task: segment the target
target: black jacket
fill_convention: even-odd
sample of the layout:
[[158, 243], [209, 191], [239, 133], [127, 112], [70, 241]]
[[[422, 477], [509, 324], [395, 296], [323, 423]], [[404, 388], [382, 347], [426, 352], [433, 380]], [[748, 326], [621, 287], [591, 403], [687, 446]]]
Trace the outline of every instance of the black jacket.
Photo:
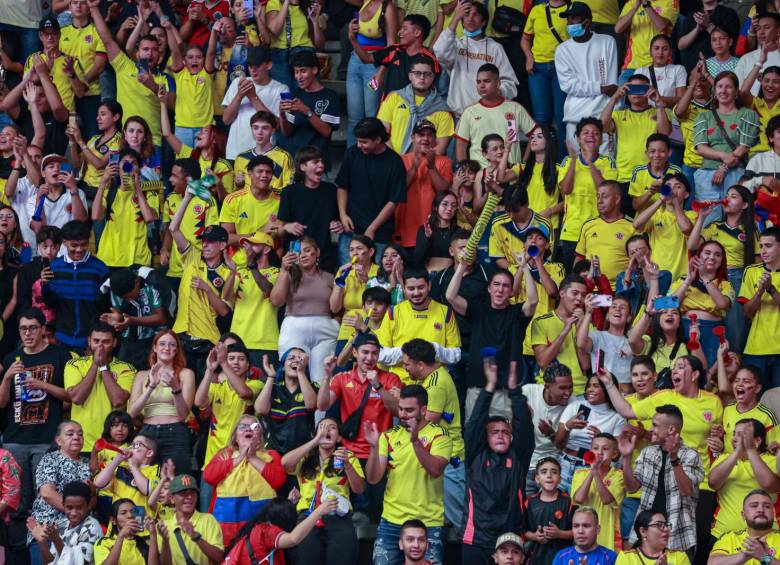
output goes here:
[[467, 483], [465, 512], [462, 530], [462, 540], [464, 544], [494, 549], [497, 537], [506, 532], [522, 532], [525, 482], [531, 456], [535, 448], [533, 425], [526, 398], [518, 386], [509, 392], [513, 414], [512, 427], [512, 441], [506, 454], [500, 455], [490, 450], [487, 441], [486, 427], [489, 419], [489, 409], [493, 394], [481, 389], [470, 418], [465, 427], [464, 439], [466, 447]]

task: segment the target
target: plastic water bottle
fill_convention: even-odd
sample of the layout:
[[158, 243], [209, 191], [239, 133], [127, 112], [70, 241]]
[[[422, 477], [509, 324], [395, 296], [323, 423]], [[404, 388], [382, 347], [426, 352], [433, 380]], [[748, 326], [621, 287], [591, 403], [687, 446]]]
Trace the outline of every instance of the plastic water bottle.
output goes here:
[[[17, 381], [20, 387], [19, 399], [24, 402], [29, 401], [29, 393], [27, 389], [24, 385], [24, 383], [29, 376], [28, 371], [17, 373]], [[15, 361], [20, 362], [21, 361], [21, 357], [17, 356]]]

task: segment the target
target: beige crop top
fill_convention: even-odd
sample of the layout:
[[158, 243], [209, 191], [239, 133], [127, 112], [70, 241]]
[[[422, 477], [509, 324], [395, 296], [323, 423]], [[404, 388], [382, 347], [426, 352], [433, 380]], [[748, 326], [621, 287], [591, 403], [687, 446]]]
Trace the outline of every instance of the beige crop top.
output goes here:
[[[174, 416], [178, 417], [178, 413], [175, 405], [175, 401], [171, 387], [161, 382], [151, 393], [147, 402], [143, 409], [142, 414], [144, 419], [153, 417], [170, 416]], [[148, 388], [148, 380], [143, 387]]]

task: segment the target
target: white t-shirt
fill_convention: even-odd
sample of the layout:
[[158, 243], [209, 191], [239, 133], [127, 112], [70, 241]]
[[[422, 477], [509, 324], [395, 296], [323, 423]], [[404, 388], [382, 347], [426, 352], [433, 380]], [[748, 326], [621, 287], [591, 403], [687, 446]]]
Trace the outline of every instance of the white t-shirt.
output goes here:
[[[539, 459], [549, 456], [557, 456], [559, 449], [554, 445], [552, 437], [548, 437], [542, 434], [538, 427], [540, 420], [546, 420], [550, 422], [554, 431], [558, 428], [560, 417], [566, 406], [557, 405], [551, 406], [546, 403], [543, 397], [544, 384], [527, 384], [522, 387], [522, 392], [526, 396], [528, 405], [532, 412], [532, 419], [534, 428], [535, 448], [530, 461], [530, 468], [533, 469]], [[573, 397], [569, 397], [569, 403], [573, 401]]]
[[[686, 87], [687, 81], [687, 74], [683, 65], [670, 64], [663, 67], [653, 67], [656, 77], [659, 93], [663, 96], [676, 96], [676, 88], [681, 87]], [[645, 76], [651, 80], [650, 72], [648, 67], [641, 67], [635, 71], [635, 74], [640, 74]]]
[[[741, 86], [758, 61], [760, 57], [760, 48], [742, 56], [738, 62], [734, 71], [738, 78]], [[780, 52], [776, 49], [768, 53], [766, 62], [762, 67], [761, 72], [771, 66], [780, 66]], [[760, 81], [756, 79], [751, 89], [751, 95], [757, 96], [760, 88]]]
[[605, 351], [605, 358], [604, 362], [606, 370], [613, 374], [621, 384], [631, 383], [630, 366], [633, 354], [626, 336], [616, 336], [606, 331], [592, 330], [588, 334], [593, 343], [593, 348], [590, 355], [591, 359], [591, 367], [597, 368], [597, 353], [600, 348]]
[[[241, 102], [235, 120], [230, 124], [228, 138], [226, 146], [226, 159], [235, 160], [237, 155], [254, 147], [255, 141], [252, 135], [250, 119], [257, 112], [248, 99], [244, 98]], [[255, 84], [255, 90], [261, 102], [278, 118], [279, 112], [280, 93], [289, 91], [288, 87], [282, 83], [271, 79], [267, 85], [261, 85]], [[233, 80], [225, 93], [222, 103], [223, 108], [227, 107], [238, 94], [239, 80]]]
[[617, 437], [627, 422], [606, 403], [598, 405], [592, 405], [582, 396], [577, 396], [566, 406], [560, 417], [560, 423], [565, 423], [576, 415], [582, 405], [591, 409], [587, 419], [589, 425], [581, 429], [573, 429], [569, 434], [568, 441], [565, 447], [572, 450], [590, 449], [592, 437], [588, 426], [595, 426], [602, 433], [609, 433]]
[[[29, 181], [27, 177], [18, 180], [17, 188], [11, 204], [18, 216], [23, 239], [33, 251], [33, 255], [37, 255], [36, 233], [29, 226], [35, 211], [38, 199], [38, 188]], [[52, 225], [60, 228], [73, 219], [71, 197], [66, 188], [56, 201], [47, 196], [44, 206], [46, 225]], [[87, 207], [85, 195], [80, 188], [77, 193], [86, 211]]]

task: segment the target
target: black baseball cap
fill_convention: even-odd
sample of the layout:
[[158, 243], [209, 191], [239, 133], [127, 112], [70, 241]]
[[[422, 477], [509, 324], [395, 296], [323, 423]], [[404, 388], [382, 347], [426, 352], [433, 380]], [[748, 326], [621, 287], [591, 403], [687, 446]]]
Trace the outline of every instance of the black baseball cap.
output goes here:
[[202, 235], [202, 241], [219, 242], [223, 242], [227, 243], [229, 239], [229, 235], [227, 231], [223, 227], [216, 225], [212, 225], [207, 227], [204, 231]]
[[247, 65], [260, 65], [271, 61], [271, 50], [265, 47], [249, 47], [247, 50], [247, 55], [246, 59]]
[[50, 30], [53, 30], [59, 32], [61, 28], [59, 23], [57, 19], [50, 16], [43, 19], [39, 22], [39, 32]]
[[584, 19], [592, 19], [592, 12], [590, 8], [587, 4], [583, 2], [576, 1], [571, 4], [567, 10], [559, 14], [561, 18], [576, 17], [581, 17]]
[[376, 347], [381, 349], [381, 345], [376, 335], [370, 332], [358, 332], [353, 342], [353, 347], [356, 351], [360, 347], [366, 345], [375, 345]]
[[436, 130], [436, 126], [430, 121], [426, 119], [422, 119], [416, 123], [413, 130], [413, 134], [419, 134], [422, 130], [427, 129], [433, 130], [435, 134]]

